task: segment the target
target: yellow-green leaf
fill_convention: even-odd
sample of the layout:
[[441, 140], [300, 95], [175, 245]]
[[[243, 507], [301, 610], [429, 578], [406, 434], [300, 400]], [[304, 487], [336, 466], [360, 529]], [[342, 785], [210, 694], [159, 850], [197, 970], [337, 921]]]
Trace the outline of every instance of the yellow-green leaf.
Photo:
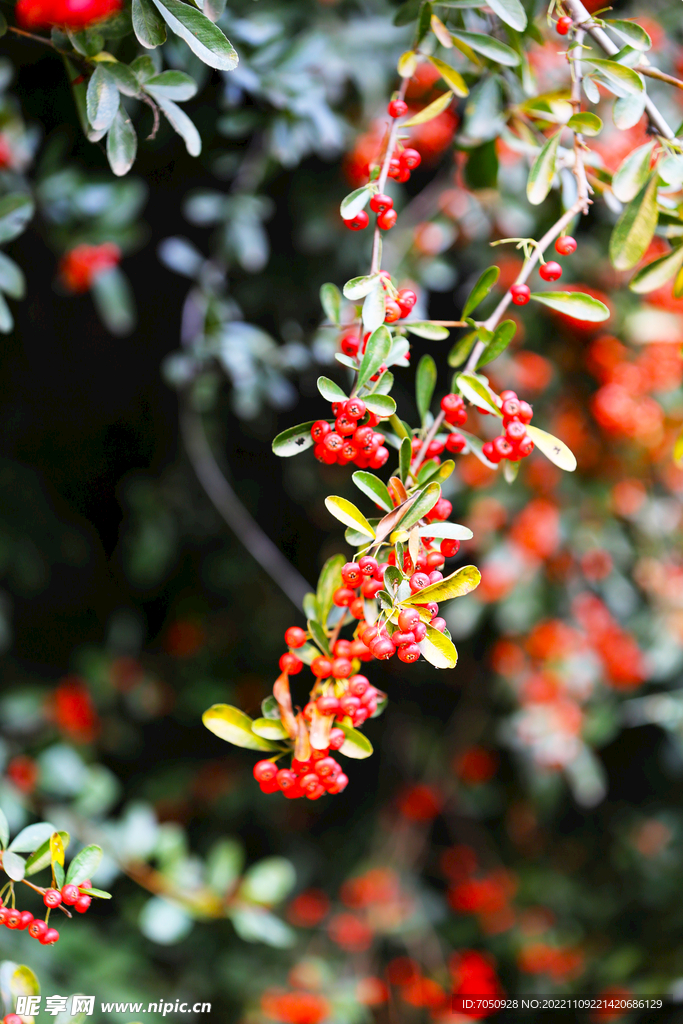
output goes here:
[[469, 90], [464, 80], [460, 74], [446, 62], [435, 57], [430, 57], [429, 60], [440, 73], [445, 82], [457, 96], [464, 97], [469, 94]]
[[49, 838], [51, 862], [61, 864], [59, 865], [64, 866], [65, 856], [64, 845], [59, 832], [54, 832]]
[[449, 90], [420, 111], [407, 120], [403, 122], [401, 127], [410, 127], [428, 122], [435, 118], [447, 108], [453, 99], [453, 92]]
[[373, 539], [375, 536], [375, 532], [369, 522], [353, 503], [342, 497], [332, 495], [325, 498], [325, 504], [329, 512], [345, 525], [356, 529]]
[[249, 749], [270, 751], [281, 749], [277, 744], [255, 735], [252, 730], [252, 719], [239, 709], [225, 704], [216, 704], [203, 713], [202, 720], [204, 725], [218, 737], [237, 746]]
[[409, 78], [413, 76], [417, 67], [417, 56], [415, 52], [411, 50], [403, 53], [398, 60], [397, 69], [400, 76], [404, 78]]
[[491, 392], [478, 378], [470, 374], [459, 374], [455, 382], [462, 395], [476, 406], [484, 408], [498, 417], [502, 417], [502, 413], [495, 402]]
[[657, 178], [656, 173], [623, 212], [612, 232], [609, 244], [609, 257], [616, 270], [627, 270], [632, 268], [641, 260], [648, 248], [656, 230], [658, 221], [657, 192]]
[[676, 440], [673, 450], [673, 459], [679, 464], [683, 462], [683, 430], [681, 432]]
[[637, 196], [649, 177], [651, 157], [656, 142], [652, 141], [636, 148], [627, 155], [614, 174], [612, 180], [612, 189], [615, 196], [623, 203], [628, 203]]
[[644, 294], [660, 287], [677, 274], [683, 265], [683, 245], [680, 245], [671, 252], [664, 255], [651, 262], [637, 272], [629, 283], [630, 290], [638, 294]]
[[288, 734], [283, 724], [279, 719], [260, 718], [253, 721], [252, 726], [252, 731], [258, 736], [267, 740], [280, 741], [288, 739]]
[[12, 994], [15, 998], [22, 995], [29, 996], [35, 996], [40, 994], [40, 985], [37, 977], [30, 967], [23, 965], [18, 965], [10, 977], [9, 986]]
[[418, 645], [423, 656], [433, 667], [440, 669], [447, 669], [454, 668], [457, 663], [458, 657], [457, 651], [451, 640], [441, 632], [430, 625], [426, 624], [426, 638]]
[[527, 183], [527, 198], [532, 205], [538, 205], [543, 202], [550, 190], [556, 171], [556, 161], [561, 132], [560, 130], [550, 137], [540, 151], [531, 168]]
[[589, 295], [581, 292], [542, 292], [540, 293], [531, 293], [530, 298], [535, 301], [552, 309], [581, 321], [592, 322], [601, 322], [609, 318], [609, 309], [605, 304]]
[[453, 47], [453, 42], [450, 33], [443, 22], [436, 15], [432, 14], [430, 22], [432, 30], [439, 41], [445, 48], [449, 49]]
[[582, 112], [572, 115], [567, 123], [567, 127], [572, 129], [574, 132], [584, 134], [590, 137], [598, 135], [603, 126], [602, 120], [596, 115], [590, 112]]
[[422, 605], [432, 601], [441, 602], [468, 594], [480, 584], [481, 574], [476, 566], [463, 566], [442, 580], [419, 591], [402, 602], [405, 605]]
[[340, 725], [346, 736], [346, 738], [339, 752], [350, 758], [357, 759], [363, 759], [371, 756], [373, 752], [373, 748], [370, 742], [364, 734], [350, 726], [340, 723]]
[[527, 425], [527, 432], [538, 449], [552, 462], [560, 468], [571, 473], [577, 466], [577, 459], [566, 444], [555, 436], [532, 425]]

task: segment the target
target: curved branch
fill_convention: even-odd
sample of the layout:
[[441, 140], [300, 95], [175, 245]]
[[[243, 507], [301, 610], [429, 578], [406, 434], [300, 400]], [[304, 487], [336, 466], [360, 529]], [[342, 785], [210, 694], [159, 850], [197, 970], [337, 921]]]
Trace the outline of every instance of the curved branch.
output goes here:
[[202, 487], [220, 515], [252, 556], [297, 608], [301, 608], [304, 596], [313, 589], [265, 533], [243, 505], [225, 477], [211, 449], [199, 414], [192, 409], [187, 399], [181, 398], [179, 414], [181, 433], [185, 450]]

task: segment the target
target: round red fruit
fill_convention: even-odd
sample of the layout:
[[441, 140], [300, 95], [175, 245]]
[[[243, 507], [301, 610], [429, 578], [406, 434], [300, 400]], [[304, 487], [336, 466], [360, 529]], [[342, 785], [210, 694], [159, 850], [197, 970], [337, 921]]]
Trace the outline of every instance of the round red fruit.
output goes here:
[[19, 926], [20, 930], [24, 930], [30, 926], [34, 919], [34, 915], [29, 911], [23, 911], [20, 915], [21, 921]]
[[357, 354], [359, 346], [359, 342], [357, 336], [354, 334], [346, 334], [341, 338], [340, 347], [342, 353], [350, 357], [355, 357]]
[[316, 702], [316, 706], [319, 713], [325, 716], [334, 716], [339, 712], [340, 708], [339, 700], [334, 695], [325, 695], [318, 698]]
[[40, 940], [43, 935], [48, 931], [48, 925], [43, 919], [35, 919], [29, 926], [28, 932], [32, 938]]
[[398, 652], [398, 658], [403, 662], [408, 663], [412, 663], [418, 660], [420, 656], [420, 650], [417, 643], [410, 643], [401, 647]]
[[332, 673], [332, 664], [329, 659], [322, 657], [317, 657], [311, 664], [311, 670], [315, 676], [321, 679], [328, 678]]
[[393, 99], [388, 105], [387, 110], [390, 117], [397, 118], [404, 116], [407, 112], [408, 108], [407, 103], [401, 99]]
[[58, 890], [50, 888], [43, 894], [43, 901], [46, 907], [55, 908], [59, 906], [62, 902], [62, 895]]
[[[80, 913], [85, 913], [91, 905], [92, 899], [89, 895], [81, 895], [74, 905], [75, 910]], [[274, 791], [278, 788], [276, 780], [271, 780], [271, 783], [265, 783], [261, 786], [265, 785], [269, 787], [269, 791]]]
[[452, 454], [458, 454], [462, 452], [466, 446], [466, 439], [459, 432], [454, 432], [449, 434], [446, 440], [445, 447], [448, 452]]
[[572, 18], [567, 16], [563, 16], [558, 19], [556, 26], [556, 30], [558, 34], [563, 35], [567, 35], [569, 31], [573, 24]]
[[77, 886], [72, 884], [65, 884], [61, 890], [61, 894], [63, 903], [70, 906], [75, 904], [77, 900], [81, 895]]
[[15, 910], [10, 910], [5, 920], [5, 924], [7, 928], [14, 930], [20, 927], [21, 919], [20, 911]]
[[363, 230], [368, 226], [369, 220], [369, 216], [365, 210], [360, 210], [353, 218], [344, 220], [345, 226], [351, 230], [356, 231]]
[[269, 760], [261, 760], [254, 765], [253, 772], [254, 779], [259, 782], [270, 781], [276, 777], [278, 770], [276, 764]]
[[324, 420], [319, 420], [314, 422], [311, 428], [311, 436], [316, 443], [321, 443], [324, 439], [331, 431], [331, 424]]
[[300, 627], [293, 626], [288, 628], [285, 632], [284, 636], [285, 642], [288, 647], [298, 648], [304, 645], [306, 641], [306, 632]]
[[530, 300], [530, 290], [527, 284], [515, 284], [511, 286], [510, 291], [513, 303], [517, 305], [526, 305]]
[[349, 562], [344, 565], [341, 570], [342, 579], [345, 585], [349, 588], [357, 588], [362, 581], [362, 574], [359, 564], [355, 562]]
[[440, 548], [441, 553], [447, 558], [455, 556], [458, 552], [460, 547], [460, 540], [445, 539], [441, 541]]
[[355, 600], [356, 596], [355, 591], [348, 587], [340, 587], [333, 593], [333, 602], [338, 607], [347, 607]]
[[358, 563], [363, 575], [370, 578], [374, 575], [378, 567], [378, 563], [374, 557], [366, 555], [361, 557]]
[[52, 928], [48, 928], [46, 932], [42, 935], [39, 941], [44, 945], [52, 945], [56, 943], [59, 939], [59, 933], [56, 929]]
[[406, 148], [402, 153], [400, 158], [402, 165], [410, 170], [413, 170], [419, 166], [422, 158], [420, 154], [417, 150], [410, 148]]
[[405, 632], [412, 631], [413, 627], [420, 621], [420, 616], [416, 609], [404, 609], [399, 613], [398, 622], [400, 630]]
[[372, 211], [378, 214], [381, 214], [393, 208], [393, 200], [389, 195], [382, 193], [377, 193], [371, 197], [369, 204]]
[[397, 218], [397, 212], [392, 208], [377, 216], [377, 226], [382, 230], [390, 230], [396, 224]]
[[329, 741], [331, 750], [339, 750], [346, 740], [346, 735], [342, 729], [334, 727], [330, 732]]
[[289, 674], [296, 674], [302, 670], [303, 666], [303, 662], [290, 652], [286, 652], [279, 658], [279, 665], [281, 672]]
[[352, 663], [347, 657], [336, 657], [332, 664], [332, 674], [335, 679], [340, 679], [347, 678], [352, 673]]
[[279, 787], [283, 792], [295, 786], [297, 782], [297, 777], [290, 769], [280, 769], [277, 773], [277, 781]]
[[371, 649], [374, 657], [378, 660], [387, 660], [392, 657], [396, 650], [395, 646], [389, 637], [383, 637], [375, 641]]
[[558, 238], [555, 243], [555, 249], [558, 254], [563, 255], [569, 255], [575, 252], [577, 248], [577, 241], [572, 237], [563, 235]]
[[548, 261], [539, 268], [539, 276], [544, 280], [550, 282], [558, 280], [562, 274], [562, 267], [555, 261]]
[[362, 418], [365, 414], [366, 410], [366, 406], [363, 400], [359, 398], [352, 398], [347, 403], [345, 412], [348, 417], [356, 421]]

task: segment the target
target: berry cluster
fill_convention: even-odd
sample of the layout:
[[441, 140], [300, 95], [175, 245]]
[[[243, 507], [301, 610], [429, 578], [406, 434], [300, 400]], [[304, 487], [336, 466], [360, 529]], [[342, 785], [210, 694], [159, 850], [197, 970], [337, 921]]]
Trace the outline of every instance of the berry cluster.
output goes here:
[[119, 11], [122, 5], [121, 0], [18, 0], [15, 9], [17, 20], [25, 29], [48, 28], [54, 26], [78, 30], [109, 17]]
[[[555, 261], [548, 261], [541, 264], [539, 268], [539, 275], [544, 281], [553, 282], [559, 279], [562, 275], [562, 267]], [[512, 302], [517, 305], [526, 305], [530, 300], [531, 290], [525, 282], [511, 285], [510, 291]], [[576, 240], [570, 236], [561, 235], [555, 242], [555, 248], [559, 255], [568, 255], [574, 252], [577, 247]], [[567, 19], [570, 23], [572, 19]]]
[[[0, 899], [0, 924], [4, 925], [11, 930], [28, 930], [29, 935], [44, 945], [52, 945], [59, 940], [59, 932], [54, 928], [50, 927], [47, 920], [35, 918], [31, 911], [20, 911], [12, 907], [3, 906]], [[92, 899], [85, 890], [92, 888], [92, 883], [88, 878], [79, 886], [72, 884], [65, 884], [60, 890], [53, 888], [46, 889], [43, 894], [43, 902], [49, 911], [58, 907], [62, 904], [73, 907], [78, 913], [85, 913], [91, 905]]]
[[506, 390], [501, 393], [504, 433], [489, 441], [485, 442], [482, 447], [483, 454], [492, 462], [497, 463], [505, 459], [513, 462], [528, 457], [534, 449], [534, 443], [527, 433], [526, 427], [531, 421], [533, 414], [532, 407], [525, 401], [520, 401], [514, 391]]
[[311, 800], [317, 800], [326, 793], [333, 794], [341, 793], [347, 786], [349, 780], [337, 761], [328, 752], [339, 749], [345, 740], [345, 735], [342, 729], [331, 729], [329, 748], [321, 750], [312, 750], [310, 760], [300, 761], [293, 757], [291, 768], [278, 769], [275, 763], [269, 760], [259, 761], [254, 767], [253, 773], [260, 786], [261, 791], [266, 793], [281, 792], [289, 799], [305, 797]]
[[[395, 150], [390, 160], [388, 170], [388, 176], [401, 183], [408, 181], [412, 170], [418, 167], [421, 162], [421, 155], [417, 150], [409, 148]], [[388, 195], [381, 193], [377, 193], [371, 197], [369, 204], [370, 208], [377, 216], [376, 223], [381, 230], [390, 230], [396, 224], [397, 214], [393, 207], [393, 199]], [[369, 215], [365, 210], [361, 210], [352, 218], [344, 220], [345, 226], [354, 231], [364, 230], [369, 225]], [[407, 110], [407, 105], [402, 101], [393, 101], [389, 106], [389, 112], [392, 117], [402, 116]], [[400, 106], [406, 108], [399, 113], [392, 113], [392, 109]]]
[[380, 420], [373, 414], [367, 412], [365, 402], [358, 398], [350, 398], [346, 402], [332, 402], [332, 412], [335, 418], [334, 426], [327, 420], [316, 420], [311, 427], [311, 436], [315, 443], [314, 454], [318, 461], [328, 465], [336, 464], [346, 465], [352, 462], [360, 468], [380, 469], [389, 458], [389, 451], [384, 445], [385, 435], [374, 430]]

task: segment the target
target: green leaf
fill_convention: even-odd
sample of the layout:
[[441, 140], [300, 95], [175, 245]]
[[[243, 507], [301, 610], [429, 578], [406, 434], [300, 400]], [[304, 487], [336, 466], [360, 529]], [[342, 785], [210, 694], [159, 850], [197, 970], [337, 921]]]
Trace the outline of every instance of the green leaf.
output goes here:
[[133, 60], [130, 64], [130, 68], [139, 82], [143, 84], [156, 75], [157, 70], [153, 60], [149, 55], [143, 54]]
[[239, 709], [225, 704], [216, 704], [203, 713], [202, 720], [204, 725], [218, 737], [234, 745], [249, 749], [271, 751], [281, 749], [278, 745], [255, 735], [251, 730], [252, 719]]
[[431, 355], [425, 353], [419, 362], [416, 375], [416, 402], [423, 426], [428, 414], [437, 380], [437, 370], [435, 362]]
[[497, 266], [492, 266], [484, 270], [469, 294], [463, 308], [461, 319], [465, 319], [488, 295], [498, 279], [500, 271]]
[[603, 124], [602, 120], [596, 115], [590, 112], [581, 112], [576, 114], [572, 115], [567, 123], [567, 127], [578, 133], [584, 134], [590, 137], [596, 136], [602, 130]]
[[0, 290], [11, 297], [17, 299], [24, 299], [26, 290], [26, 283], [24, 273], [17, 264], [4, 253], [0, 251]]
[[3, 295], [0, 293], [0, 333], [7, 334], [11, 332], [14, 326], [14, 320], [10, 308]]
[[[613, 122], [618, 129], [623, 130], [627, 130], [635, 126], [640, 120], [644, 112], [647, 99], [647, 94], [644, 92], [642, 93], [619, 98], [614, 102], [612, 114]], [[584, 81], [590, 81], [589, 78]], [[598, 102], [600, 97], [598, 94]]]
[[288, 739], [288, 734], [281, 721], [265, 717], [254, 720], [252, 724], [252, 731], [258, 736], [267, 740], [278, 740], [280, 741]]
[[466, 439], [469, 449], [478, 459], [484, 465], [493, 470], [497, 470], [498, 465], [489, 461], [483, 453], [483, 443], [481, 439], [470, 433], [460, 426], [457, 431]]
[[653, 175], [650, 181], [626, 208], [614, 227], [609, 241], [609, 257], [616, 270], [627, 270], [632, 268], [641, 260], [648, 248], [656, 230], [658, 221], [657, 192], [657, 176]]
[[538, 205], [543, 202], [550, 190], [555, 176], [557, 152], [561, 134], [561, 130], [551, 136], [547, 141], [536, 158], [531, 168], [527, 183], [527, 198], [532, 205]]
[[204, 0], [202, 9], [204, 14], [213, 22], [217, 22], [224, 13], [226, 5], [226, 0]]
[[171, 100], [155, 93], [154, 98], [173, 128], [183, 139], [188, 153], [192, 156], [198, 156], [201, 152], [202, 144], [200, 134], [187, 114]]
[[401, 123], [401, 128], [410, 127], [429, 122], [438, 116], [449, 106], [452, 101], [454, 93], [450, 90], [444, 93], [421, 110], [405, 121]]
[[427, 321], [415, 321], [413, 322], [404, 322], [402, 325], [411, 333], [428, 340], [435, 340], [437, 341], [446, 339], [449, 335], [449, 328], [434, 324]]
[[365, 298], [362, 310], [362, 319], [364, 330], [373, 332], [383, 325], [385, 316], [385, 293], [381, 284], [377, 284], [368, 294]]
[[594, 322], [601, 322], [609, 318], [609, 310], [605, 304], [583, 292], [545, 292], [543, 293], [531, 293], [531, 299], [554, 310], [581, 321]]
[[403, 516], [398, 519], [397, 523], [393, 526], [393, 530], [409, 531], [415, 525], [432, 509], [441, 496], [441, 488], [438, 483], [432, 482], [425, 487]]
[[314, 443], [310, 432], [314, 421], [310, 421], [286, 429], [275, 437], [272, 443], [272, 452], [281, 457], [290, 457], [311, 447]]
[[622, 162], [613, 176], [612, 187], [614, 194], [622, 203], [628, 203], [637, 196], [649, 178], [651, 157], [656, 142], [652, 141], [634, 149]]
[[365, 297], [376, 287], [380, 280], [379, 274], [372, 274], [353, 278], [346, 282], [343, 289], [343, 295], [351, 301], [355, 301]]
[[482, 354], [477, 364], [477, 369], [488, 363], [499, 356], [508, 346], [516, 333], [516, 325], [514, 321], [510, 320], [505, 320], [498, 325], [491, 340], [487, 345]]
[[393, 504], [387, 488], [383, 481], [370, 472], [364, 471], [357, 471], [352, 474], [352, 479], [354, 483], [362, 493], [378, 504], [387, 512], [392, 511]]
[[[349, 195], [345, 196], [340, 205], [340, 214], [344, 220], [352, 220], [366, 205], [370, 198], [376, 190], [375, 186], [371, 184], [367, 184], [353, 191]], [[352, 298], [346, 292], [346, 287], [343, 291], [347, 298]]]
[[459, 374], [456, 378], [456, 384], [462, 395], [476, 406], [481, 407], [499, 417], [502, 417], [502, 413], [496, 403], [492, 393], [488, 387], [477, 377], [471, 374]]
[[104, 43], [104, 39], [102, 35], [94, 29], [76, 30], [67, 29], [66, 33], [75, 50], [84, 56], [91, 58], [96, 57], [102, 50]]
[[91, 286], [91, 294], [98, 313], [108, 330], [113, 334], [121, 336], [128, 335], [135, 325], [136, 320], [132, 290], [127, 278], [118, 267], [113, 267], [95, 276]]
[[133, 30], [139, 43], [147, 49], [152, 50], [166, 41], [166, 26], [163, 18], [151, 0], [133, 0], [132, 14], [133, 18]]
[[116, 61], [108, 61], [106, 65], [106, 69], [115, 82], [120, 93], [132, 97], [137, 97], [140, 93], [140, 87], [137, 78], [129, 66], [123, 63]]
[[144, 90], [155, 98], [165, 98], [174, 101], [185, 101], [191, 99], [197, 92], [197, 83], [188, 75], [183, 72], [175, 70], [167, 70], [147, 80]]
[[652, 45], [652, 41], [648, 33], [636, 22], [618, 19], [607, 19], [606, 24], [629, 43], [634, 49], [644, 52], [650, 49]]
[[115, 82], [104, 67], [100, 64], [95, 69], [89, 80], [86, 95], [86, 109], [89, 122], [95, 130], [108, 130], [112, 123], [119, 107], [119, 93]]
[[9, 824], [3, 811], [0, 808], [0, 847], [4, 850], [8, 844], [10, 833]]
[[86, 895], [89, 895], [96, 898], [105, 899], [112, 899], [112, 894], [102, 890], [95, 888], [81, 888], [81, 892]]
[[[327, 618], [332, 607], [334, 591], [342, 585], [341, 570], [346, 560], [343, 555], [337, 554], [329, 558], [325, 563], [322, 569], [318, 580], [316, 597], [320, 618], [320, 622], [323, 626], [327, 623]], [[329, 646], [325, 638], [325, 647], [329, 652]], [[311, 628], [311, 622], [308, 627]]]
[[462, 132], [468, 139], [476, 140], [482, 143], [497, 137], [504, 125], [501, 91], [497, 76], [482, 76], [477, 85], [473, 88], [465, 108], [465, 116], [463, 121]]
[[3, 860], [2, 867], [6, 874], [14, 881], [20, 881], [24, 878], [25, 872], [25, 860], [16, 853], [8, 849], [3, 854]]
[[72, 884], [77, 885], [94, 875], [99, 865], [102, 858], [103, 852], [101, 847], [97, 845], [92, 844], [83, 848], [74, 858], [69, 866], [66, 878], [67, 884]]
[[475, 589], [481, 581], [481, 574], [478, 568], [474, 566], [463, 566], [442, 580], [423, 589], [404, 600], [402, 604], [411, 606], [426, 604], [432, 601], [441, 602], [466, 595]]
[[527, 432], [538, 449], [553, 463], [565, 471], [571, 472], [576, 469], [577, 461], [574, 455], [565, 443], [551, 434], [530, 424], [527, 428]]
[[130, 118], [122, 103], [121, 104], [107, 136], [107, 156], [111, 169], [116, 176], [124, 176], [130, 169], [135, 159], [137, 150], [137, 137]]
[[342, 523], [366, 534], [373, 540], [375, 536], [375, 532], [365, 517], [355, 505], [346, 499], [342, 497], [332, 495], [325, 498], [325, 504], [329, 512]]
[[[455, 95], [463, 98], [469, 94], [469, 90], [462, 76], [450, 65], [444, 61], [430, 55], [429, 61], [440, 73], [446, 83]], [[512, 2], [518, 2], [518, 0], [512, 0]]]
[[478, 339], [478, 331], [474, 330], [466, 334], [455, 343], [448, 356], [448, 365], [455, 368], [465, 362]]
[[61, 889], [65, 883], [65, 874], [63, 865], [58, 862], [53, 862], [53, 868], [55, 879], [57, 889]]
[[399, 471], [402, 482], [406, 482], [409, 474], [412, 458], [412, 445], [409, 437], [404, 437], [401, 442], [399, 453]]
[[40, 994], [40, 985], [38, 979], [33, 971], [27, 965], [18, 965], [12, 973], [9, 982], [11, 993], [15, 998], [21, 995], [31, 995], [35, 996]]
[[644, 85], [642, 77], [632, 69], [615, 61], [584, 56], [584, 60], [597, 68], [603, 81], [614, 94], [620, 97], [638, 94], [644, 92]]
[[194, 7], [177, 0], [153, 0], [154, 4], [171, 30], [186, 42], [192, 51], [208, 66], [219, 70], [230, 71], [238, 65], [238, 55], [221, 30]]
[[380, 324], [373, 332], [368, 340], [362, 362], [358, 372], [357, 387], [363, 387], [378, 370], [388, 357], [392, 343], [392, 338], [389, 330], [384, 324]]
[[413, 76], [417, 66], [417, 54], [412, 50], [404, 52], [398, 59], [397, 70], [400, 76], [404, 78], [409, 78]]
[[683, 245], [680, 245], [672, 251], [654, 260], [636, 272], [629, 284], [630, 290], [638, 294], [644, 294], [660, 287], [677, 274], [683, 265]]
[[348, 397], [345, 393], [335, 382], [324, 376], [320, 376], [317, 381], [318, 390], [325, 399], [331, 402], [335, 402], [346, 401]]
[[515, 67], [521, 63], [521, 57], [515, 50], [491, 36], [457, 29], [452, 32], [452, 37], [464, 43], [476, 52], [480, 53], [487, 58], [504, 66]]
[[0, 199], [0, 245], [10, 241], [22, 233], [33, 216], [34, 210], [34, 204], [30, 196], [22, 193], [12, 193]]
[[30, 825], [20, 831], [8, 846], [8, 850], [16, 852], [32, 852], [38, 849], [39, 846], [47, 840], [49, 843], [49, 838], [55, 830], [53, 825], [48, 822], [41, 822], [36, 824]]
[[[28, 858], [26, 864], [26, 876], [34, 874], [48, 866], [51, 861], [51, 853], [50, 840], [48, 839], [39, 846]], [[68, 832], [62, 831], [58, 833], [64, 849], [68, 848], [70, 841], [70, 836]]]
[[339, 325], [340, 321], [341, 304], [342, 296], [336, 285], [332, 283], [324, 283], [320, 289], [320, 301], [326, 316], [332, 323]]
[[396, 411], [396, 403], [394, 399], [387, 395], [381, 394], [373, 394], [362, 397], [368, 410], [378, 416], [385, 419], [394, 415]]
[[436, 466], [432, 459], [422, 464], [418, 472], [418, 484], [422, 486], [434, 480], [442, 481], [447, 479], [451, 475], [455, 468], [455, 464], [453, 460], [447, 460]]
[[472, 539], [473, 535], [472, 531], [468, 528], [462, 525], [450, 522], [440, 522], [429, 524], [418, 528], [418, 535], [421, 537], [430, 537], [438, 539], [448, 539], [467, 540]]
[[451, 640], [445, 634], [426, 623], [426, 638], [418, 645], [422, 655], [430, 664], [439, 669], [447, 669], [454, 668], [457, 663], [458, 657], [457, 651]]
[[[323, 628], [319, 622], [312, 619], [308, 621], [308, 628], [315, 642], [325, 656], [331, 656], [331, 650], [327, 636]], [[341, 586], [341, 576], [339, 576], [340, 584]], [[332, 603], [330, 598], [330, 605]]]
[[296, 933], [277, 916], [264, 909], [254, 906], [238, 906], [229, 913], [236, 933], [244, 942], [262, 942], [272, 947], [280, 949], [287, 949], [295, 945], [298, 937]]
[[350, 726], [346, 725], [343, 722], [339, 724], [345, 734], [346, 738], [339, 751], [342, 754], [350, 758], [357, 759], [363, 759], [371, 756], [373, 752], [373, 748], [370, 742], [364, 734]]
[[262, 859], [247, 870], [239, 891], [239, 897], [255, 903], [270, 905], [281, 902], [290, 894], [296, 883], [296, 874], [293, 866], [289, 860], [279, 856], [273, 856]]
[[521, 463], [521, 461], [510, 462], [509, 460], [505, 460], [503, 464], [503, 472], [504, 478], [508, 484], [512, 484], [515, 480], [518, 474]]
[[527, 16], [523, 6], [518, 0], [490, 0], [487, 4], [501, 20], [518, 32], [523, 32], [527, 26]]
[[302, 606], [304, 613], [307, 619], [317, 620], [319, 613], [316, 596], [313, 592], [309, 592], [304, 595]]

